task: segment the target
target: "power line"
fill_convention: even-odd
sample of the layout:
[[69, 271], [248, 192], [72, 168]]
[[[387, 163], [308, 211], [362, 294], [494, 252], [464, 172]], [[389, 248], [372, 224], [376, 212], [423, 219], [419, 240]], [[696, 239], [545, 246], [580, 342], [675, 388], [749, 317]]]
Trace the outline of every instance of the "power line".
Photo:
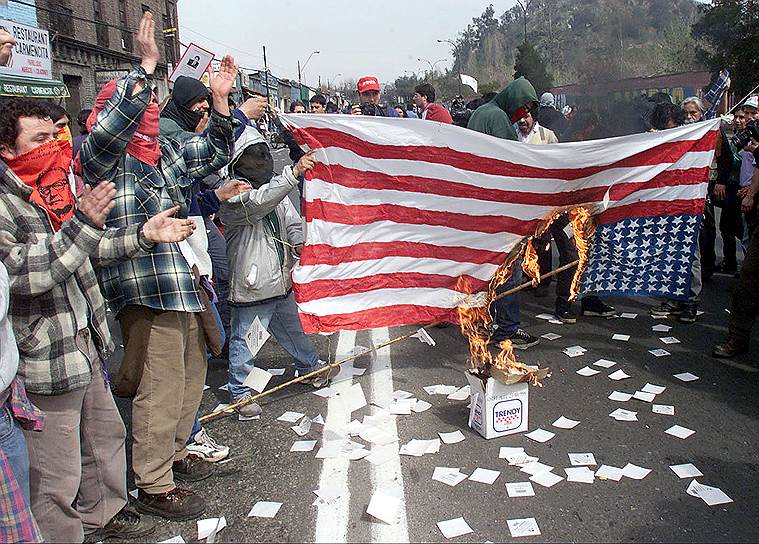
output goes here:
[[32, 7], [42, 11], [59, 15], [64, 16], [71, 19], [112, 28], [122, 31], [130, 32], [134, 32], [134, 30], [108, 23], [89, 19], [77, 16], [61, 11], [40, 6], [20, 0], [7, 0], [7, 1], [29, 7]]

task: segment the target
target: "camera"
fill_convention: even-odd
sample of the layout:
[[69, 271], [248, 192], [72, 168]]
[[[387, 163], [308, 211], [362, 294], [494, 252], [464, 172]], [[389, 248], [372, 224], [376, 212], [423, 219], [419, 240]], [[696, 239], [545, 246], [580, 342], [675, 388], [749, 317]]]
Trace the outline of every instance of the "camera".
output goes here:
[[363, 116], [384, 116], [380, 109], [377, 105], [367, 102], [363, 102], [359, 104], [359, 106]]
[[734, 140], [737, 148], [742, 149], [751, 142], [752, 137], [755, 141], [759, 142], [759, 122], [756, 120], [751, 120], [743, 130], [736, 132]]

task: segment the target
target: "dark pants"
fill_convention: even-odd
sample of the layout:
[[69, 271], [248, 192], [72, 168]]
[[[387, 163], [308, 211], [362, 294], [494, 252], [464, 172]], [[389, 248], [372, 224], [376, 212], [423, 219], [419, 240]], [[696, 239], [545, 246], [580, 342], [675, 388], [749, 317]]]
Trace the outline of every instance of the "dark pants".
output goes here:
[[[566, 215], [562, 215], [551, 224], [548, 230], [538, 242], [541, 250], [539, 253], [539, 262], [547, 257], [540, 255], [546, 252], [549, 265], [546, 269], [550, 270], [550, 265], [552, 254], [550, 247], [546, 248], [552, 238], [556, 245], [559, 255], [559, 266], [566, 265], [578, 258], [577, 250], [575, 246], [564, 230], [569, 223], [569, 219]], [[566, 302], [569, 298], [572, 281], [575, 273], [575, 269], [570, 269], [558, 274], [556, 291], [557, 299], [557, 304], [560, 301]], [[545, 273], [541, 264], [541, 274]]]
[[[492, 340], [498, 342], [511, 337], [519, 329], [520, 323], [520, 317], [519, 294], [516, 293], [497, 300], [491, 305], [490, 310], [496, 329], [492, 336]], [[496, 289], [496, 293], [502, 293], [520, 285], [522, 281], [523, 274], [521, 265], [523, 260], [520, 257], [512, 266], [512, 274], [508, 281]]]
[[217, 308], [220, 315], [225, 336], [229, 339], [230, 327], [230, 310], [227, 302], [229, 291], [229, 272], [225, 238], [221, 233], [215, 223], [206, 217], [205, 219], [208, 241], [208, 252], [212, 262], [212, 269], [214, 284], [214, 289], [218, 298]]
[[699, 233], [699, 244], [701, 255], [702, 277], [703, 280], [710, 278], [714, 271], [716, 266], [716, 254], [715, 250], [716, 236], [716, 226], [714, 208], [713, 204], [707, 201], [704, 213], [704, 218], [701, 229]]
[[720, 233], [723, 240], [723, 253], [724, 257], [723, 262], [723, 267], [733, 269], [737, 268], [737, 259], [736, 255], [737, 247], [737, 242], [742, 239], [743, 229], [743, 220], [740, 207], [741, 201], [736, 194], [728, 194], [722, 207], [722, 211], [719, 224]]
[[733, 293], [729, 326], [729, 336], [748, 342], [753, 325], [759, 312], [759, 227], [755, 226], [742, 268], [739, 282]]

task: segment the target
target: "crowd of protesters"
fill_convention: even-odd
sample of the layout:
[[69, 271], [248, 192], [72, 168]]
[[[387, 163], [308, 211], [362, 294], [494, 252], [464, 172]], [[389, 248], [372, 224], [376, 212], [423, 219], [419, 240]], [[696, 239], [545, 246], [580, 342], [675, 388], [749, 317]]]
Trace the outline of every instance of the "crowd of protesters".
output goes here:
[[[142, 513], [177, 521], [200, 517], [206, 508], [204, 499], [179, 484], [213, 476], [213, 464], [230, 453], [201, 427], [197, 418], [210, 355], [229, 359], [229, 398], [244, 419], [262, 413], [245, 381], [257, 360], [250, 344], [251, 329], [267, 329], [293, 358], [296, 373], [304, 375], [326, 364], [299, 322], [290, 276], [305, 239], [303, 221], [289, 196], [317, 161], [301, 149], [270, 108], [265, 96], [245, 89], [239, 106], [229, 100], [238, 68], [227, 55], [209, 85], [180, 76], [161, 110], [151, 80], [159, 58], [152, 15], [146, 12], [135, 37], [142, 64], [127, 75], [104, 86], [92, 107], [76, 116], [81, 135], [72, 139], [66, 110], [45, 100], [7, 99], [0, 106], [0, 468], [0, 541], [50, 541], [73, 542], [143, 538], [156, 527]], [[740, 276], [733, 298], [728, 337], [714, 348], [715, 357], [731, 357], [748, 351], [748, 339], [759, 308], [759, 239], [754, 209], [759, 186], [756, 164], [759, 105], [754, 95], [739, 106], [721, 130], [688, 301], [664, 300], [651, 314], [677, 316], [683, 323], [695, 322], [702, 283], [716, 270]], [[378, 80], [368, 75], [357, 82], [359, 101], [342, 113], [414, 119], [460, 125], [478, 132], [535, 146], [599, 137], [599, 119], [591, 112], [569, 107], [560, 112], [550, 92], [538, 97], [530, 82], [520, 77], [501, 91], [446, 109], [428, 82], [417, 86], [410, 105], [384, 105]], [[661, 130], [714, 117], [730, 79], [723, 73], [715, 89], [702, 100], [693, 96], [676, 105], [667, 94], [645, 99], [638, 131]], [[528, 349], [540, 341], [520, 327], [519, 298], [513, 294], [494, 303], [494, 343], [509, 338], [515, 348]], [[551, 242], [557, 246], [560, 266], [576, 260], [578, 251], [565, 231], [567, 216], [560, 216], [537, 242], [542, 274], [552, 267]], [[138, 493], [131, 505], [127, 495], [126, 430], [111, 392], [132, 400], [132, 470]], [[557, 276], [555, 316], [566, 324], [578, 319], [570, 302], [571, 270]], [[106, 307], [118, 321], [125, 351], [117, 373], [110, 377], [103, 364], [113, 351]], [[291, 113], [338, 114], [338, 106], [317, 94], [307, 102], [293, 101]], [[266, 135], [275, 126], [294, 163], [277, 172]], [[615, 309], [592, 295], [580, 300], [581, 316], [613, 317]], [[723, 240], [724, 259], [718, 266], [714, 246], [718, 227]], [[521, 282], [521, 267], [517, 267], [503, 291]], [[11, 37], [0, 33], [0, 57], [7, 53]], [[323, 374], [307, 382], [322, 388], [332, 376]], [[546, 297], [548, 284], [542, 284], [534, 294]], [[716, 226], [714, 206], [722, 209]]]

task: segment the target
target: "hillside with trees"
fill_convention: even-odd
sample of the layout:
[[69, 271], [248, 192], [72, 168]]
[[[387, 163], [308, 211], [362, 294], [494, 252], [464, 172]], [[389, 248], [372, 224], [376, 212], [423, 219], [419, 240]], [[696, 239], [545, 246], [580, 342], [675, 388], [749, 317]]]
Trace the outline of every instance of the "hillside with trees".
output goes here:
[[[759, 14], [754, 0], [715, 0], [711, 5], [689, 0], [519, 0], [515, 7], [498, 15], [491, 4], [452, 40], [453, 65], [446, 73], [434, 75], [439, 94], [449, 98], [458, 93], [458, 73], [469, 74], [479, 80], [481, 93], [501, 88], [518, 74], [533, 75], [539, 93], [555, 85], [597, 82], [694, 70], [708, 69], [717, 73], [722, 66], [735, 67], [741, 59], [740, 75], [733, 69], [734, 89], [738, 91], [750, 85], [758, 76], [756, 51], [759, 46]], [[419, 80], [430, 79], [431, 73], [403, 75], [396, 80], [394, 93], [404, 96]]]

